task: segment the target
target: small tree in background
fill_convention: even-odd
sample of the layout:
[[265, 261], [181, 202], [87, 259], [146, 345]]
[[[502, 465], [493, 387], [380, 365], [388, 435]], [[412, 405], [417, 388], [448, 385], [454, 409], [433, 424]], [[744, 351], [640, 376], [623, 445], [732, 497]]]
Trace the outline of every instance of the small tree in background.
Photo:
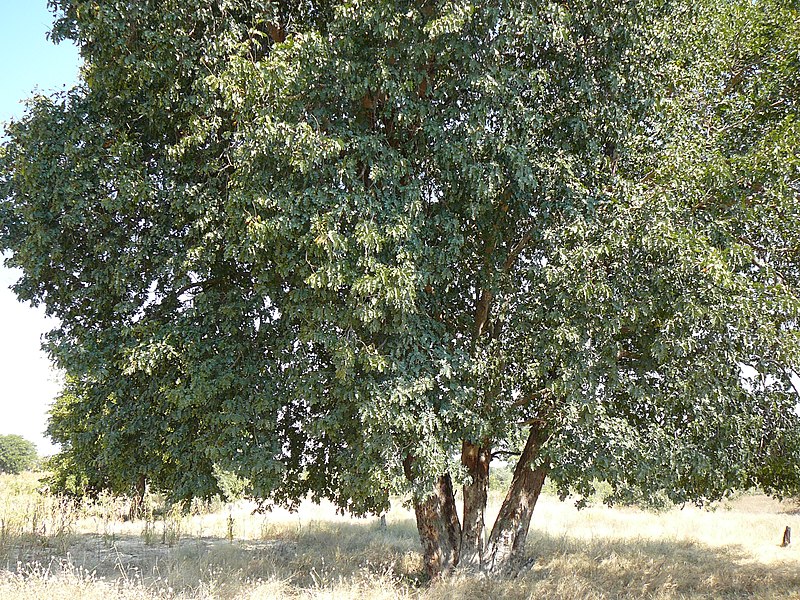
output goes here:
[[35, 445], [30, 441], [18, 435], [0, 435], [0, 473], [9, 473], [16, 474], [33, 467], [36, 463], [37, 457], [37, 453]]

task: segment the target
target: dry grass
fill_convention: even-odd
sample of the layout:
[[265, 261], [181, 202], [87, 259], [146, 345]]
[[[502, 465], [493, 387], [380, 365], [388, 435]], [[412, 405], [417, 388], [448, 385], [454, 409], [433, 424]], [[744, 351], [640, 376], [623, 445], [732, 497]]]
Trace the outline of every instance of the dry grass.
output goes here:
[[331, 506], [303, 505], [297, 514], [277, 510], [267, 515], [252, 514], [252, 507], [243, 503], [189, 515], [167, 512], [139, 521], [125, 521], [126, 502], [111, 498], [76, 507], [35, 492], [37, 478], [27, 475], [18, 477], [0, 476], [0, 598], [27, 600], [87, 598], [91, 600], [222, 599], [240, 600], [329, 599], [373, 600], [395, 598], [434, 600], [455, 598], [488, 599], [601, 599], [800, 598], [800, 550], [779, 547], [784, 526], [799, 524], [793, 508], [758, 496], [745, 496], [710, 513], [691, 508], [655, 514], [629, 509], [590, 508], [580, 511], [547, 495], [540, 500], [528, 543], [529, 565], [516, 579], [493, 580], [461, 575], [431, 585], [424, 583], [415, 528], [410, 513], [398, 505], [388, 516], [388, 529], [380, 531], [377, 519], [356, 520], [337, 515]]

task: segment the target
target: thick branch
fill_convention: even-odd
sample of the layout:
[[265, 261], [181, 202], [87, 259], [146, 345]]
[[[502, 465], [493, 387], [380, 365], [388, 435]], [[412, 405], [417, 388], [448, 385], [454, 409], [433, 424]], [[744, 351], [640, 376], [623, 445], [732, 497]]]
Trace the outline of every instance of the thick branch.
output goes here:
[[531, 428], [524, 450], [516, 466], [510, 487], [499, 512], [488, 541], [485, 554], [484, 567], [487, 571], [498, 573], [508, 573], [516, 567], [522, 557], [533, 510], [540, 494], [547, 472], [547, 465], [534, 466], [542, 445], [546, 440], [549, 434], [544, 424], [535, 424]]
[[512, 248], [503, 265], [504, 272], [509, 272], [513, 266], [522, 251], [532, 238], [532, 232], [530, 231], [523, 235], [522, 239]]
[[475, 328], [475, 340], [480, 339], [489, 320], [489, 311], [493, 296], [493, 291], [486, 289], [482, 291], [482, 293], [476, 307]]
[[[490, 289], [483, 289], [476, 306], [475, 327], [475, 340], [479, 339], [483, 334], [489, 321], [491, 304], [494, 298], [494, 292]], [[511, 269], [522, 251], [532, 238], [532, 232], [528, 231], [519, 242], [512, 247], [503, 264], [502, 269], [503, 273], [508, 273]], [[490, 244], [488, 248], [493, 248], [495, 244]]]

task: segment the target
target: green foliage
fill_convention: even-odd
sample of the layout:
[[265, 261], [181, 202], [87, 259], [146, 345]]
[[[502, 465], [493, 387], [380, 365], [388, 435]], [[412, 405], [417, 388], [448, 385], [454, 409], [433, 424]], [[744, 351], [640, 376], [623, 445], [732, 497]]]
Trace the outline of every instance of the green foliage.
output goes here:
[[221, 491], [223, 499], [227, 502], [234, 502], [245, 498], [247, 491], [251, 487], [251, 483], [247, 480], [239, 477], [234, 473], [230, 471], [224, 471], [218, 467], [214, 467], [214, 474], [217, 479], [219, 487]]
[[48, 458], [44, 463], [44, 470], [51, 475], [45, 480], [50, 490], [57, 494], [66, 496], [79, 497], [90, 496], [95, 494], [100, 490], [91, 486], [85, 468], [77, 464], [67, 452], [60, 452]]
[[6, 473], [17, 474], [25, 470], [33, 468], [37, 462], [37, 453], [35, 444], [18, 435], [0, 435], [0, 473]]
[[[550, 436], [541, 456], [560, 492], [590, 495], [593, 481], [609, 481], [616, 500], [663, 494], [675, 501], [706, 501], [758, 483], [778, 493], [800, 485], [793, 371], [798, 362], [798, 232], [797, 6], [782, 0], [759, 2], [400, 3], [376, 0], [292, 4], [244, 1], [140, 3], [58, 0], [54, 37], [76, 40], [86, 63], [82, 84], [60, 97], [32, 99], [26, 117], [10, 125], [0, 158], [0, 246], [25, 273], [14, 289], [21, 299], [41, 304], [62, 324], [48, 336], [48, 350], [71, 378], [51, 414], [50, 433], [91, 488], [124, 490], [145, 474], [155, 488], [179, 497], [210, 496], [221, 491], [215, 468], [251, 482], [253, 496], [291, 506], [310, 493], [356, 513], [385, 509], [390, 494], [420, 490], [453, 465], [465, 439], [503, 451], [517, 451], [530, 423], [542, 423]], [[743, 386], [743, 366], [756, 376]]]
[[490, 491], [505, 492], [508, 488], [513, 476], [513, 468], [506, 464], [500, 465], [493, 465], [490, 472], [489, 485]]

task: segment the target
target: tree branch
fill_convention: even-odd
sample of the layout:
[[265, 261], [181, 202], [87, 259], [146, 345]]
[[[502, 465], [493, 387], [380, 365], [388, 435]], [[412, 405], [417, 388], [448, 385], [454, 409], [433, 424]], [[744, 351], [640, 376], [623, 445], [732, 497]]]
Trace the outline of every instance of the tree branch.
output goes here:
[[194, 282], [186, 285], [180, 288], [174, 292], [175, 297], [178, 298], [185, 293], [194, 288], [198, 287], [205, 288], [207, 286], [213, 285], [221, 282], [222, 278], [217, 277], [202, 281]]
[[521, 456], [523, 452], [517, 451], [508, 451], [498, 450], [491, 453], [491, 457], [493, 458], [501, 456]]
[[512, 248], [503, 265], [503, 271], [507, 273], [513, 266], [519, 255], [532, 238], [532, 230], [524, 234], [521, 240]]

